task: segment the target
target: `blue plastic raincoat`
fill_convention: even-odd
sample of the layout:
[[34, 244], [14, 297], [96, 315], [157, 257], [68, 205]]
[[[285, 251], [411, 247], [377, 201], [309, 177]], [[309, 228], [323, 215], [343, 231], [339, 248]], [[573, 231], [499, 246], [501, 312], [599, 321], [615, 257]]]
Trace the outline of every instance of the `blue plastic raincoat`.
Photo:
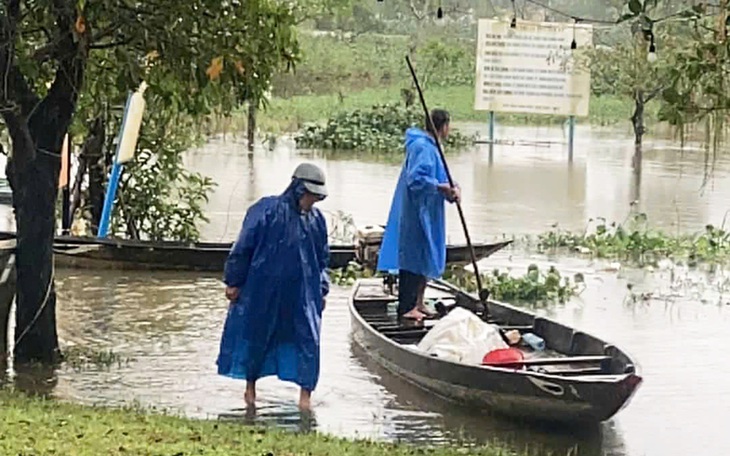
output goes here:
[[445, 269], [446, 252], [445, 231], [445, 196], [437, 188], [438, 184], [449, 183], [434, 139], [426, 132], [417, 128], [408, 128], [405, 140], [406, 156], [394, 194], [378, 260], [378, 270], [394, 273], [401, 269], [433, 279], [441, 276]]
[[280, 380], [296, 383], [305, 390], [313, 391], [318, 383], [320, 364], [320, 334], [323, 299], [329, 292], [329, 277], [327, 269], [329, 258], [328, 236], [325, 217], [315, 208], [306, 214], [299, 210], [299, 200], [305, 191], [302, 180], [295, 179], [282, 195], [263, 198], [248, 209], [238, 239], [233, 246], [225, 265], [224, 278], [226, 285], [239, 288], [239, 296], [229, 309], [222, 336], [217, 364], [219, 374], [238, 379], [254, 380], [276, 374]]

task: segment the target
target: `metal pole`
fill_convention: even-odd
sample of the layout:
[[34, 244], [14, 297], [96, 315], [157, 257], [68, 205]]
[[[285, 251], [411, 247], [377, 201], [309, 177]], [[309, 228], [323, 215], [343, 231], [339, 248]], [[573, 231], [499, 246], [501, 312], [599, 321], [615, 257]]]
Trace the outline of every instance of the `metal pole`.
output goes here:
[[575, 117], [570, 115], [569, 120], [569, 136], [568, 141], [569, 151], [569, 155], [568, 159], [572, 164], [573, 158], [574, 143], [575, 123]]
[[104, 238], [107, 236], [110, 225], [110, 221], [113, 211], [114, 203], [116, 196], [117, 189], [123, 166], [119, 161], [119, 152], [122, 141], [122, 137], [132, 99], [133, 93], [130, 92], [127, 99], [123, 116], [114, 160], [111, 173], [106, 192], [104, 204], [97, 234], [97, 237]]
[[493, 159], [494, 139], [494, 124], [495, 120], [494, 111], [490, 111], [489, 114], [489, 160], [491, 163]]
[[[461, 204], [457, 199], [456, 204], [461, 223], [463, 229], [473, 266], [480, 302], [483, 306], [485, 315], [488, 315], [487, 300], [489, 296], [489, 290], [483, 289], [482, 284], [482, 278], [479, 271], [476, 257]], [[421, 88], [417, 77], [409, 56], [406, 56], [406, 60], [419, 96], [424, 113], [431, 131], [436, 131]], [[448, 182], [451, 188], [454, 188], [454, 183], [438, 136], [434, 134], [434, 139], [441, 159]]]
[[70, 179], [71, 175], [71, 158], [72, 154], [71, 143], [71, 138], [69, 134], [67, 137], [67, 155], [65, 158], [67, 161], [65, 181], [66, 179], [66, 184], [62, 191], [62, 234], [67, 236], [70, 232], [71, 217], [70, 214], [70, 195], [71, 183]]

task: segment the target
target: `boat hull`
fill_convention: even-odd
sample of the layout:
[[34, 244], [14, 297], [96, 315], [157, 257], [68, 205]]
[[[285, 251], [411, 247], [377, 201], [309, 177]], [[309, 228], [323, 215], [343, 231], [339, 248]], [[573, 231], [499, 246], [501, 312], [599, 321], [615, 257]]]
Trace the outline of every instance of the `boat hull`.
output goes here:
[[353, 341], [370, 357], [385, 369], [417, 387], [456, 403], [485, 412], [522, 420], [577, 425], [593, 425], [608, 420], [627, 404], [641, 382], [641, 377], [634, 373], [596, 377], [571, 378], [519, 370], [468, 365], [435, 358], [413, 348], [396, 343], [373, 328], [360, 314], [353, 299], [350, 304]]
[[[149, 270], [222, 272], [226, 260], [232, 245], [231, 243], [202, 243], [186, 244], [171, 242], [138, 241], [66, 236], [57, 236], [54, 242], [55, 263], [57, 267], [84, 269]], [[331, 245], [329, 267], [334, 269], [346, 267], [349, 263], [357, 261], [357, 247], [348, 245]], [[467, 246], [456, 245], [447, 247], [447, 261], [451, 264], [471, 261]], [[479, 244], [473, 246], [478, 259], [485, 258], [509, 245], [511, 241]], [[0, 239], [15, 239], [15, 233], [0, 233]]]

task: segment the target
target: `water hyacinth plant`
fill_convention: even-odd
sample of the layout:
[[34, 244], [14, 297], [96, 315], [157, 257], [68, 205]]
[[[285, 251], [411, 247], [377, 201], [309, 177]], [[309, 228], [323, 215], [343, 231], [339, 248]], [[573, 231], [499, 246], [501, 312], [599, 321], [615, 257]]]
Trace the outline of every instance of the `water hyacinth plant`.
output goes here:
[[675, 236], [649, 228], [646, 213], [632, 215], [623, 225], [615, 222], [608, 224], [604, 218], [595, 219], [599, 222], [591, 232], [587, 230], [583, 233], [573, 233], [560, 229], [557, 224], [553, 225], [553, 229], [538, 236], [537, 249], [543, 253], [556, 253], [566, 250], [599, 258], [616, 259], [642, 265], [652, 265], [663, 259], [669, 259], [676, 262], [685, 262], [692, 267], [700, 263], [726, 263], [730, 258], [730, 231], [708, 224], [703, 232], [692, 234]]
[[[385, 152], [402, 152], [404, 145], [404, 134], [406, 129], [412, 126], [422, 126], [424, 121], [421, 107], [383, 104], [373, 106], [368, 109], [359, 109], [338, 114], [323, 123], [312, 123], [305, 126], [295, 138], [298, 147], [313, 149], [326, 149], [346, 151]], [[460, 149], [472, 144], [473, 138], [465, 136], [457, 131], [452, 130], [445, 143], [446, 148]]]

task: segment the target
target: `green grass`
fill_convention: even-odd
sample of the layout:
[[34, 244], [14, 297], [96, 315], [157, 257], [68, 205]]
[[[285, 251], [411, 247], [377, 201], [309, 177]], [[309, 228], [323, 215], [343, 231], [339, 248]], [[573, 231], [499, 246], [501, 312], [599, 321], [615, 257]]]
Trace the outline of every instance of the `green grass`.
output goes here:
[[[399, 87], [386, 87], [365, 89], [361, 91], [347, 94], [342, 98], [336, 94], [294, 96], [288, 99], [276, 98], [272, 99], [268, 109], [260, 114], [258, 124], [262, 130], [277, 133], [284, 131], [297, 131], [304, 123], [323, 121], [338, 113], [367, 108], [375, 104], [388, 103], [398, 103], [401, 99]], [[471, 121], [486, 122], [488, 113], [474, 110], [474, 88], [469, 86], [458, 86], [454, 87], [432, 87], [425, 94], [429, 107], [443, 107], [451, 112], [453, 121], [458, 122]], [[631, 100], [605, 96], [592, 98], [590, 104], [590, 113], [588, 118], [579, 118], [577, 122], [589, 122], [594, 125], [611, 125], [623, 122], [628, 126], [633, 106]], [[542, 125], [559, 123], [565, 121], [565, 117], [538, 116], [511, 114], [497, 114], [497, 121], [504, 124], [523, 124]], [[656, 120], [656, 112], [650, 109], [647, 113], [647, 122]]]
[[[330, 35], [315, 36], [303, 29], [299, 35], [302, 57], [293, 73], [280, 74], [273, 80], [273, 95], [268, 111], [259, 114], [258, 126], [264, 131], [275, 133], [299, 130], [304, 123], [323, 121], [337, 114], [370, 107], [375, 104], [402, 102], [401, 89], [411, 87], [411, 77], [404, 61], [404, 54], [409, 53], [413, 59], [426, 90], [425, 96], [430, 107], [442, 106], [449, 110], [455, 121], [471, 121], [486, 122], [487, 113], [474, 111], [475, 41], [454, 36], [454, 31], [435, 28], [419, 39], [403, 35], [391, 36], [366, 33], [350, 39]], [[623, 124], [629, 127], [633, 106], [631, 98], [612, 95], [590, 98], [590, 116], [577, 121], [597, 125]], [[505, 124], [530, 125], [558, 124], [565, 121], [566, 117], [498, 114], [498, 122]], [[649, 103], [646, 114], [647, 123], [653, 123], [657, 116], [656, 103]], [[242, 126], [238, 114], [236, 126]], [[595, 81], [600, 81], [600, 75], [594, 75]]]
[[365, 456], [430, 454], [436, 456], [462, 455], [507, 456], [515, 453], [495, 447], [484, 447], [471, 449], [447, 448], [428, 450], [405, 445], [395, 445], [362, 441], [352, 441], [316, 434], [296, 434], [278, 430], [249, 427], [235, 423], [193, 420], [170, 416], [146, 413], [138, 410], [89, 407], [27, 397], [7, 391], [0, 391], [0, 455], [64, 455], [87, 456], [110, 455], [194, 455], [299, 456], [335, 456], [352, 455]]

